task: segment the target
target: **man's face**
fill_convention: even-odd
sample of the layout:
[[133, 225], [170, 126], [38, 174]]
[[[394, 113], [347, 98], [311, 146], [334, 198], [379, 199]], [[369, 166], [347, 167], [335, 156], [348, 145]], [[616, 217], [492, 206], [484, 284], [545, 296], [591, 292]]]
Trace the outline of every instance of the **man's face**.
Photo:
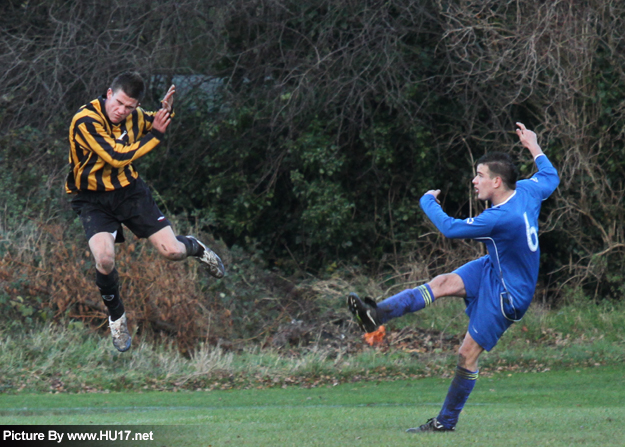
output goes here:
[[125, 94], [123, 90], [119, 89], [114, 92], [109, 88], [107, 92], [107, 99], [105, 103], [105, 110], [109, 119], [113, 124], [117, 124], [123, 121], [136, 109], [139, 104], [139, 100], [132, 98]]
[[501, 186], [501, 179], [498, 175], [491, 178], [492, 174], [487, 164], [479, 164], [476, 169], [477, 173], [472, 182], [473, 184], [479, 200], [485, 201], [488, 200], [492, 201], [493, 195], [497, 188]]

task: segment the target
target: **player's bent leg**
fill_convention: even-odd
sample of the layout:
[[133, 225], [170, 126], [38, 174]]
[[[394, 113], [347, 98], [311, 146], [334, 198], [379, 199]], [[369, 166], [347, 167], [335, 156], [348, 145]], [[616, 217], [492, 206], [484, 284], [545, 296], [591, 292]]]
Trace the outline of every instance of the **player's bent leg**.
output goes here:
[[225, 269], [222, 261], [218, 255], [196, 238], [192, 236], [175, 235], [170, 225], [163, 228], [148, 238], [152, 244], [156, 247], [160, 254], [171, 260], [179, 260], [184, 259], [189, 256], [195, 257], [200, 262], [207, 267], [209, 274], [217, 278], [222, 278], [225, 274]]
[[148, 237], [148, 239], [161, 255], [166, 258], [173, 261], [177, 261], [185, 259], [187, 256], [187, 248], [184, 243], [177, 239], [173, 231], [171, 226], [167, 226]]
[[380, 324], [395, 318], [397, 318], [409, 313], [417, 312], [431, 305], [436, 298], [429, 284], [424, 284], [412, 289], [407, 289], [393, 296], [392, 296], [377, 304], [377, 317]]
[[385, 322], [403, 315], [421, 310], [431, 305], [437, 297], [452, 296], [464, 297], [467, 293], [462, 279], [456, 272], [438, 276], [428, 283], [412, 289], [407, 289], [379, 303], [372, 302], [366, 303], [356, 297], [349, 296], [347, 301], [349, 309], [363, 330], [370, 332]]
[[375, 303], [373, 300], [365, 298], [365, 301], [360, 300], [355, 294], [350, 294], [347, 300], [348, 307], [358, 323], [366, 332], [371, 332], [376, 329], [380, 325], [392, 319], [400, 317], [408, 313], [412, 313], [423, 309], [431, 305], [435, 301], [436, 296], [429, 284], [424, 284], [412, 289], [407, 289], [397, 294], [390, 297], [379, 303]]

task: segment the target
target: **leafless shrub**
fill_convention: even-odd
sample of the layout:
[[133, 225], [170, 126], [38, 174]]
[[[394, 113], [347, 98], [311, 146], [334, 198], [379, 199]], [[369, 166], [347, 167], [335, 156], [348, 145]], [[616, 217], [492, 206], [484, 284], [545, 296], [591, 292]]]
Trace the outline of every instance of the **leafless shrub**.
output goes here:
[[[560, 171], [561, 184], [543, 220], [543, 231], [569, 247], [552, 246], [561, 258], [552, 262], [547, 281], [554, 298], [571, 288], [594, 284], [596, 293], [622, 271], [622, 262], [608, 268], [608, 262], [621, 256], [625, 247], [623, 220], [623, 165], [619, 162], [622, 144], [624, 61], [623, 56], [625, 7], [617, 1], [593, 1], [589, 2], [559, 1], [554, 2], [524, 1], [451, 2], [439, 0], [437, 4], [445, 29], [439, 50], [448, 60], [449, 87], [463, 98], [465, 114], [462, 118], [466, 131], [449, 140], [464, 138], [477, 146], [511, 145], [515, 138], [510, 132], [513, 121], [524, 120], [537, 129], [543, 146]], [[567, 251], [568, 262], [561, 257]]]

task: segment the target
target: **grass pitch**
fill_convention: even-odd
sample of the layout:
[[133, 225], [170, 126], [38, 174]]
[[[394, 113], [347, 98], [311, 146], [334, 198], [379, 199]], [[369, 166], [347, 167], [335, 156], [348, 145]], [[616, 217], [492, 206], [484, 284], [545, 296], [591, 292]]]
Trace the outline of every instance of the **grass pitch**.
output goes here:
[[625, 438], [625, 367], [612, 366], [537, 373], [504, 373], [480, 378], [460, 419], [456, 432], [414, 435], [404, 433], [405, 429], [422, 423], [438, 413], [449, 384], [449, 379], [424, 379], [412, 381], [350, 383], [314, 388], [259, 389], [222, 391], [31, 395], [5, 395], [0, 398], [0, 424], [76, 425], [117, 425], [111, 430], [119, 430], [126, 426], [141, 426], [154, 431], [154, 442], [144, 441], [135, 445], [179, 446], [212, 446], [225, 445], [248, 446], [423, 446], [430, 445], [455, 447], [469, 445], [492, 446], [623, 446]]

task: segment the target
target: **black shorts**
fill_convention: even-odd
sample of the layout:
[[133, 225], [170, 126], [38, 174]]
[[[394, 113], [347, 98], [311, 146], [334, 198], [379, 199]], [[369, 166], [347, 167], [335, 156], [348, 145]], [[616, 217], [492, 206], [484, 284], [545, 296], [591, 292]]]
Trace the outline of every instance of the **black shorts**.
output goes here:
[[71, 201], [72, 208], [80, 217], [88, 240], [94, 235], [101, 232], [116, 233], [115, 242], [120, 243], [125, 241], [123, 233], [122, 223], [139, 238], [146, 238], [171, 224], [159, 209], [155, 202], [147, 185], [139, 178], [128, 186], [118, 190], [103, 192], [81, 191]]

